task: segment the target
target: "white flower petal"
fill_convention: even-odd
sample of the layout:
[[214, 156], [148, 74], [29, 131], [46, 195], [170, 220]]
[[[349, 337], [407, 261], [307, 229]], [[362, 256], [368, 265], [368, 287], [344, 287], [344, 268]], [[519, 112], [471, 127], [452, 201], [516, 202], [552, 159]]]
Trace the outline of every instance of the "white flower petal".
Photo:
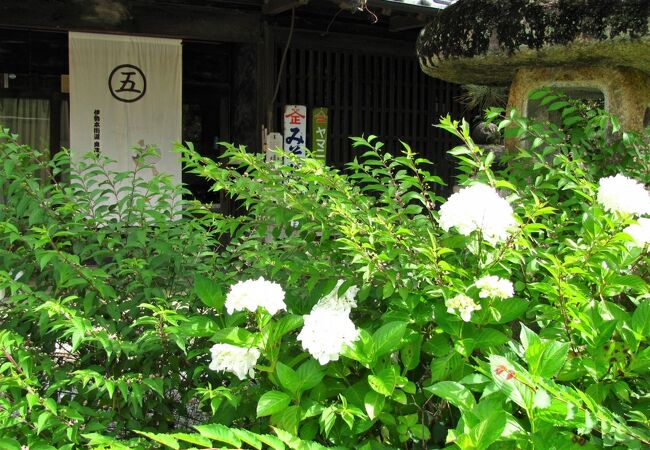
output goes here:
[[497, 298], [504, 299], [511, 298], [514, 294], [514, 287], [510, 281], [496, 276], [489, 276], [489, 275], [481, 278], [475, 282], [475, 286], [480, 289], [479, 296], [482, 298]]
[[650, 219], [646, 218], [639, 218], [636, 224], [633, 224], [625, 228], [623, 231], [632, 237], [633, 241], [633, 244], [639, 247], [643, 247], [645, 245], [650, 243]]
[[329, 362], [338, 360], [343, 349], [344, 345], [350, 345], [359, 337], [359, 332], [349, 317], [349, 313], [345, 311], [335, 310], [315, 306], [309, 315], [304, 316], [304, 326], [296, 338], [302, 343], [302, 347], [323, 365]]
[[441, 207], [439, 225], [445, 230], [455, 227], [462, 235], [468, 235], [477, 230], [481, 231], [485, 240], [494, 244], [506, 240], [511, 230], [517, 224], [512, 208], [508, 202], [500, 196], [494, 188], [478, 183], [465, 188], [452, 195]]
[[248, 376], [254, 379], [254, 368], [260, 356], [260, 351], [255, 348], [243, 348], [229, 344], [221, 343], [215, 345], [211, 348], [212, 360], [208, 368], [215, 371], [230, 372], [236, 375], [240, 380], [244, 380]]
[[225, 305], [228, 314], [232, 314], [236, 311], [248, 310], [254, 312], [261, 307], [267, 310], [271, 315], [275, 315], [279, 310], [286, 310], [286, 305], [284, 301], [285, 293], [279, 284], [265, 280], [261, 277], [256, 280], [251, 280], [241, 281], [232, 286], [226, 298]]
[[457, 311], [462, 319], [467, 322], [471, 320], [471, 312], [482, 309], [481, 305], [475, 303], [472, 298], [464, 294], [460, 294], [452, 298], [445, 300], [445, 304], [448, 312], [453, 313]]
[[640, 182], [620, 174], [599, 179], [599, 187], [597, 196], [597, 200], [607, 211], [631, 214], [645, 214], [650, 213], [650, 194]]

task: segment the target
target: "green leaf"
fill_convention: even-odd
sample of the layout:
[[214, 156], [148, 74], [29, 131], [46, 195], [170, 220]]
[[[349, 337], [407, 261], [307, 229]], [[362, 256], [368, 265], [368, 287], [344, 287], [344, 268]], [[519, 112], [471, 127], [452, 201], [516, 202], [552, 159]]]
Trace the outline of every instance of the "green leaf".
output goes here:
[[563, 125], [566, 127], [570, 127], [575, 124], [582, 121], [583, 120], [581, 116], [567, 116], [563, 121]]
[[371, 358], [367, 351], [370, 346], [371, 348], [371, 337], [365, 329], [360, 329], [359, 338], [350, 345], [344, 345], [341, 354], [348, 358], [359, 362], [366, 367], [369, 367], [371, 362]]
[[263, 448], [263, 442], [259, 439], [258, 435], [247, 430], [241, 429], [232, 429], [233, 433], [243, 442], [244, 442], [258, 450]]
[[276, 374], [281, 385], [285, 390], [294, 394], [300, 390], [301, 381], [296, 371], [284, 364], [279, 361], [276, 365]]
[[404, 322], [391, 322], [384, 325], [372, 334], [372, 345], [374, 358], [376, 358], [396, 350], [400, 347], [401, 341], [406, 329], [407, 324]]
[[423, 424], [415, 424], [408, 428], [409, 431], [415, 439], [419, 440], [424, 441], [431, 439], [431, 434], [428, 428]]
[[502, 332], [492, 328], [481, 328], [473, 338], [475, 342], [474, 348], [479, 349], [483, 349], [488, 347], [492, 347], [502, 345], [508, 341], [508, 337]]
[[164, 383], [162, 378], [144, 378], [143, 383], [156, 393], [162, 398], [164, 398]]
[[285, 450], [286, 446], [280, 439], [274, 436], [266, 434], [261, 434], [263, 435], [258, 435], [259, 440], [274, 450]]
[[335, 412], [334, 407], [328, 407], [323, 410], [320, 417], [319, 421], [321, 428], [323, 434], [328, 437], [334, 425], [336, 420], [336, 416]]
[[430, 376], [432, 381], [437, 381], [447, 377], [461, 368], [463, 363], [462, 357], [457, 352], [452, 352], [447, 355], [438, 358], [434, 358], [430, 366], [431, 375]]
[[300, 419], [301, 412], [300, 407], [296, 405], [292, 405], [284, 408], [276, 413], [273, 414], [271, 418], [272, 422], [275, 426], [284, 430], [296, 436], [298, 432], [298, 426]]
[[391, 395], [391, 399], [400, 404], [405, 405], [409, 402], [408, 401], [406, 394], [403, 390], [399, 389], [395, 389]]
[[388, 367], [379, 372], [377, 375], [368, 375], [368, 382], [371, 388], [376, 392], [382, 395], [386, 396], [390, 396], [394, 391], [397, 380], [397, 373], [393, 367]]
[[299, 315], [293, 315], [289, 314], [284, 316], [272, 324], [272, 328], [270, 334], [270, 344], [272, 345], [280, 341], [281, 338], [290, 332], [299, 328], [303, 325], [303, 317]]
[[211, 440], [203, 436], [196, 434], [176, 433], [172, 435], [175, 439], [192, 444], [201, 446], [206, 447], [213, 447]]
[[468, 433], [472, 442], [473, 442], [475, 450], [483, 450], [488, 448], [500, 437], [505, 428], [507, 419], [504, 410], [496, 410], [493, 414], [488, 417], [472, 428]]
[[421, 345], [424, 337], [420, 334], [418, 334], [400, 349], [400, 354], [401, 360], [405, 370], [412, 370], [419, 366], [420, 361], [421, 349]]
[[540, 376], [544, 378], [550, 378], [556, 375], [565, 363], [568, 354], [569, 344], [539, 338], [535, 333], [522, 324], [522, 329], [520, 338], [525, 347], [525, 358], [528, 363], [531, 374]]
[[464, 386], [459, 383], [451, 381], [441, 381], [431, 386], [425, 387], [424, 390], [449, 402], [460, 409], [464, 413], [468, 413], [476, 404], [474, 397], [470, 391]]
[[199, 274], [196, 274], [194, 280], [194, 290], [201, 301], [203, 303], [207, 306], [220, 311], [224, 306], [225, 300], [220, 284], [210, 279]]
[[389, 297], [394, 293], [395, 289], [395, 287], [392, 282], [388, 282], [384, 284], [382, 292], [382, 298], [385, 299]]
[[[518, 405], [523, 408], [528, 408], [530, 407], [519, 388], [520, 384], [518, 382], [514, 382], [512, 377], [516, 375], [520, 368], [502, 356], [496, 355], [489, 356], [490, 366], [490, 374], [496, 386], [505, 396]], [[529, 388], [525, 387], [526, 391]]]
[[650, 300], [644, 300], [636, 309], [632, 317], [631, 324], [631, 328], [636, 332], [642, 336], [646, 337], [650, 336]]
[[244, 347], [253, 345], [256, 335], [242, 328], [236, 327], [228, 327], [230, 328], [225, 328], [218, 331], [210, 338], [212, 342], [227, 343]]
[[364, 404], [365, 410], [371, 420], [374, 420], [379, 414], [383, 410], [385, 402], [385, 396], [376, 392], [372, 390], [368, 391], [364, 397]]
[[46, 411], [43, 411], [39, 416], [37, 420], [36, 434], [40, 434], [43, 430], [47, 429], [49, 425], [49, 421], [53, 416], [50, 412]]
[[209, 424], [205, 425], [199, 425], [193, 427], [203, 436], [215, 440], [229, 444], [235, 447], [241, 447], [241, 442], [239, 438], [233, 433], [233, 431], [224, 425], [220, 424]]
[[11, 438], [5, 437], [0, 437], [0, 450], [21, 450], [21, 444], [16, 440]]
[[550, 94], [548, 89], [538, 89], [540, 90], [536, 90], [530, 94], [528, 98], [531, 100], [540, 100], [546, 96]]
[[292, 449], [299, 450], [308, 450], [304, 442], [293, 434], [286, 431], [282, 429], [273, 427], [273, 430], [281, 440], [286, 444]]
[[492, 323], [501, 324], [513, 321], [523, 315], [529, 307], [529, 302], [519, 299], [513, 298], [506, 301], [495, 302], [489, 309], [492, 321]]
[[40, 402], [40, 398], [38, 395], [31, 393], [27, 393], [26, 397], [27, 401], [28, 407], [32, 407]]
[[550, 111], [555, 111], [563, 108], [570, 105], [571, 104], [565, 101], [557, 101], [559, 102], [555, 102], [550, 105], [547, 110]]
[[274, 414], [286, 408], [291, 401], [290, 396], [285, 393], [277, 391], [268, 391], [260, 397], [257, 407], [257, 418]]
[[44, 407], [49, 410], [52, 414], [56, 415], [57, 413], [57, 408], [58, 410], [57, 404], [55, 400], [51, 398], [46, 398], [43, 403]]
[[177, 440], [173, 437], [169, 435], [165, 434], [158, 434], [154, 433], [135, 430], [135, 432], [148, 438], [154, 441], [162, 444], [173, 449], [178, 450], [180, 446]]
[[306, 361], [298, 368], [296, 372], [300, 381], [300, 391], [307, 391], [317, 386], [322, 380], [325, 374], [320, 364], [312, 359]]
[[113, 397], [116, 386], [114, 381], [106, 379], [104, 385], [109, 396], [109, 399], [112, 399]]
[[208, 337], [212, 336], [220, 330], [220, 328], [216, 321], [211, 317], [195, 315], [195, 316], [186, 317], [186, 320], [181, 323], [179, 327], [180, 335], [185, 339], [197, 337]]

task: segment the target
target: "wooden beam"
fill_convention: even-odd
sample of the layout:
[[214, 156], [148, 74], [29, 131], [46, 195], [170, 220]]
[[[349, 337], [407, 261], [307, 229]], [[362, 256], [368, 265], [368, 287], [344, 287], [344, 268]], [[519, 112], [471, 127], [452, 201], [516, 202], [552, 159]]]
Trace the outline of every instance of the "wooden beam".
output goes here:
[[[326, 35], [321, 31], [300, 29], [294, 31], [292, 42], [292, 48], [308, 48], [322, 49], [326, 48], [335, 50], [340, 49], [350, 50], [361, 53], [374, 53], [399, 56], [410, 55], [415, 56], [415, 43], [412, 41], [407, 41], [369, 36], [363, 36], [363, 39], [353, 39], [350, 34], [337, 33], [331, 32]], [[286, 42], [288, 35], [288, 29], [284, 28], [275, 28], [278, 43], [282, 45]]]
[[[204, 8], [199, 11], [182, 4], [131, 2], [120, 0], [95, 0], [80, 2], [37, 0], [1, 0], [0, 5], [0, 27], [15, 29], [28, 29], [48, 31], [77, 31], [100, 32], [180, 38], [185, 39], [227, 42], [256, 43], [261, 39], [261, 15], [256, 12], [245, 12], [232, 9], [212, 8]], [[107, 9], [107, 4], [113, 8]]]
[[419, 14], [417, 15], [405, 15], [391, 16], [389, 24], [389, 31], [394, 32], [398, 32], [417, 28], [421, 28], [426, 25], [428, 17]]
[[273, 15], [281, 13], [297, 7], [302, 6], [307, 4], [309, 0], [265, 0], [262, 10], [263, 14], [268, 15]]

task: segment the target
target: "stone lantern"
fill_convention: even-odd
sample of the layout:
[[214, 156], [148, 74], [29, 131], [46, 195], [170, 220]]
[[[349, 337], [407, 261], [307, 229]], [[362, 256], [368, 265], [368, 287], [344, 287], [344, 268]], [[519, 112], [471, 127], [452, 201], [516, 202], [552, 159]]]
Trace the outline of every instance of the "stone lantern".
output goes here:
[[529, 104], [528, 96], [534, 90], [544, 87], [554, 87], [576, 98], [598, 98], [604, 108], [618, 117], [624, 130], [640, 131], [650, 124], [650, 0], [460, 0], [439, 13], [422, 31], [417, 41], [417, 52], [422, 70], [430, 76], [457, 83], [499, 86], [509, 86], [508, 108], [515, 108], [524, 115], [533, 115], [534, 104]]

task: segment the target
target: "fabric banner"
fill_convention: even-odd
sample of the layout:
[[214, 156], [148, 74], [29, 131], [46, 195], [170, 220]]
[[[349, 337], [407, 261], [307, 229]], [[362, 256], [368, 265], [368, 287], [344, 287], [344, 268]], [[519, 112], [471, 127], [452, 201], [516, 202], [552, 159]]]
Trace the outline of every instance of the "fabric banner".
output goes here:
[[181, 166], [178, 155], [172, 152], [173, 144], [181, 141], [182, 125], [182, 63], [181, 40], [71, 32], [69, 37], [70, 99], [70, 144], [73, 160], [78, 160], [86, 153], [92, 151], [102, 154], [118, 162], [111, 169], [122, 171], [135, 169], [132, 147], [154, 145], [160, 152], [160, 157], [155, 163], [155, 172], [172, 174], [174, 182], [181, 182]]

